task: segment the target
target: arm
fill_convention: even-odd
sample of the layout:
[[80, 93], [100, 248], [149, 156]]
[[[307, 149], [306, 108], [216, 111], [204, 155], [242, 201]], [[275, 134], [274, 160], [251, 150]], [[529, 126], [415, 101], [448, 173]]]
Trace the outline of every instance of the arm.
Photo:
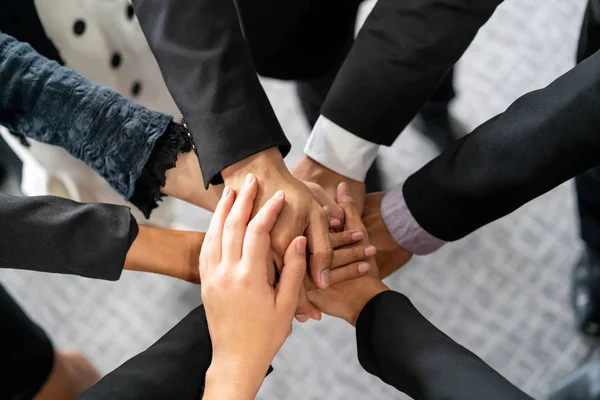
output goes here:
[[481, 399], [500, 400], [531, 399], [527, 395], [514, 386], [473, 353], [458, 344], [439, 330], [420, 314], [407, 297], [397, 292], [387, 290], [373, 296], [361, 311], [356, 324], [356, 331], [359, 361], [365, 370], [412, 397], [418, 400], [448, 399], [473, 400]]
[[510, 213], [528, 202], [592, 167], [600, 163], [600, 115], [598, 111], [600, 104], [600, 52], [598, 52], [544, 88], [525, 95], [516, 101], [503, 113], [486, 122], [408, 178], [404, 185], [393, 190], [382, 199], [381, 213], [391, 234], [402, 247], [417, 254], [425, 254], [436, 249], [445, 241], [457, 240], [486, 224]]
[[249, 156], [272, 147], [278, 147], [284, 156], [291, 148], [277, 120], [257, 77], [241, 28], [234, 0], [215, 1], [203, 0], [190, 2], [185, 0], [133, 0], [139, 22], [159, 65], [168, 88], [179, 108], [188, 120], [192, 134], [196, 143], [206, 185], [222, 183], [221, 170]]
[[305, 148], [307, 160], [303, 160], [305, 169], [312, 171], [317, 183], [327, 182], [328, 169], [340, 175], [350, 184], [364, 181], [367, 171], [375, 159], [379, 145], [391, 145], [407, 125], [423, 107], [450, 69], [457, 62], [469, 45], [482, 25], [488, 20], [502, 0], [432, 0], [416, 1], [380, 0], [376, 4], [359, 33], [327, 96], [321, 110], [322, 114], [315, 125]]
[[129, 360], [107, 375], [94, 386], [82, 394], [77, 398], [82, 400], [113, 399], [117, 398], [121, 400], [146, 399], [166, 399], [197, 400], [201, 398], [203, 393], [206, 373], [211, 362], [212, 354], [211, 339], [209, 333], [204, 306], [199, 306], [190, 313], [151, 347]]
[[202, 177], [198, 160], [192, 150], [187, 131], [180, 125], [172, 122], [170, 116], [147, 109], [127, 99], [108, 88], [96, 85], [77, 73], [39, 55], [29, 45], [19, 42], [7, 35], [0, 34], [0, 79], [3, 83], [0, 105], [0, 122], [11, 130], [33, 139], [65, 148], [71, 155], [82, 160], [110, 183], [112, 187], [141, 210], [148, 217], [162, 194], [171, 195], [212, 211], [218, 198], [214, 189], [205, 190], [198, 182]]
[[198, 259], [204, 237], [204, 233], [171, 230], [137, 225], [127, 207], [105, 204], [83, 204], [56, 197], [16, 197], [0, 193], [0, 234], [3, 244], [0, 248], [1, 267], [53, 273], [72, 274], [95, 279], [118, 280], [123, 269], [162, 274], [199, 284]]

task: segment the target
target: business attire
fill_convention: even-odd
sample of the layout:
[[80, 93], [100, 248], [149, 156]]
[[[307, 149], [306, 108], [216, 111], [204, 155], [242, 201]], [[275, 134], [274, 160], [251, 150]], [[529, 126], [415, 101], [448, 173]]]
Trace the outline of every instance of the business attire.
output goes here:
[[[356, 335], [359, 361], [365, 370], [417, 400], [478, 400], [483, 398], [493, 400], [530, 400], [531, 398], [510, 383], [475, 355], [455, 342], [430, 323], [416, 309], [407, 297], [397, 292], [387, 291], [372, 298], [361, 312], [357, 320]], [[212, 354], [211, 343], [204, 308], [200, 306], [194, 310], [150, 348], [131, 359], [107, 375], [93, 387], [81, 395], [78, 399], [115, 399], [122, 400], [145, 399], [201, 399], [207, 369], [210, 365]]]
[[[572, 299], [579, 298], [577, 302], [573, 301], [573, 305], [576, 323], [582, 331], [594, 334], [598, 334], [600, 323], [600, 168], [592, 168], [576, 177], [575, 184], [580, 225], [580, 234], [585, 246], [584, 250], [573, 271], [572, 277], [573, 293]], [[580, 35], [577, 54], [577, 63], [581, 62], [600, 49], [600, 0], [588, 0]]]
[[386, 383], [417, 400], [477, 400], [481, 399], [498, 400], [523, 400], [532, 399], [509, 382], [474, 354], [454, 341], [429, 322], [413, 305], [407, 297], [400, 293], [392, 291], [385, 291], [372, 298], [360, 313], [356, 326], [356, 333], [359, 361], [366, 371], [378, 377]]

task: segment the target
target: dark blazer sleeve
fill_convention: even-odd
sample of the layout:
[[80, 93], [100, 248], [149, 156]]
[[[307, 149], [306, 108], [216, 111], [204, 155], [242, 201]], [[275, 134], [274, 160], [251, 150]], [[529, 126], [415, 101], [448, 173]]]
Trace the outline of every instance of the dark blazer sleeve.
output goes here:
[[405, 201], [414, 218], [430, 234], [447, 241], [457, 240], [486, 224], [506, 215], [533, 199], [600, 163], [600, 52], [597, 52], [545, 88], [525, 95], [513, 103], [505, 112], [486, 122], [407, 179], [403, 188]]
[[205, 314], [204, 307], [200, 305], [190, 313], [151, 347], [131, 359], [104, 377], [101, 381], [78, 397], [79, 400], [96, 399], [107, 399], [131, 400], [135, 399], [154, 400], [168, 400], [172, 399], [185, 400], [199, 400], [203, 393], [206, 372], [211, 362], [212, 356], [212, 346]]
[[439, 330], [420, 314], [407, 297], [395, 291], [385, 291], [370, 300], [360, 314], [357, 323], [356, 330], [359, 361], [365, 370], [417, 400], [524, 400], [532, 399], [509, 382], [474, 354], [454, 341]]
[[379, 0], [360, 31], [352, 48], [337, 76], [320, 112], [327, 118], [348, 131], [366, 140], [383, 145], [391, 145], [400, 133], [423, 107], [453, 65], [457, 62], [469, 45], [482, 25], [488, 20], [502, 0]]
[[291, 147], [278, 122], [256, 74], [242, 31], [236, 7], [233, 0], [134, 0], [133, 4], [142, 29], [157, 60], [170, 93], [187, 121], [197, 147], [205, 185], [222, 183], [220, 172], [225, 168], [251, 155], [277, 145], [285, 157]]
[[[182, 400], [200, 400], [204, 391], [206, 373], [212, 360], [212, 344], [209, 332], [204, 306], [199, 306], [190, 313], [151, 347], [131, 359], [104, 377], [101, 381], [77, 398], [81, 400], [115, 399], [122, 400], [169, 400], [173, 399]], [[273, 370], [270, 366], [267, 375]]]
[[138, 232], [138, 227], [128, 207], [105, 204], [82, 204], [61, 198], [49, 196], [31, 197], [16, 197], [0, 192], [0, 267], [55, 273], [72, 274], [95, 279], [118, 280], [123, 269], [126, 255]]

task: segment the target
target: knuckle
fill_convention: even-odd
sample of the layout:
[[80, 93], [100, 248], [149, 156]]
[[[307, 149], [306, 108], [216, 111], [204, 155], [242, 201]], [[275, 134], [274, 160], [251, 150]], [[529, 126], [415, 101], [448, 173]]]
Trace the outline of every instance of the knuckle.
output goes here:
[[224, 225], [224, 229], [229, 231], [231, 230], [235, 230], [237, 227], [239, 223], [239, 221], [237, 218], [233, 217], [228, 217], [225, 222]]

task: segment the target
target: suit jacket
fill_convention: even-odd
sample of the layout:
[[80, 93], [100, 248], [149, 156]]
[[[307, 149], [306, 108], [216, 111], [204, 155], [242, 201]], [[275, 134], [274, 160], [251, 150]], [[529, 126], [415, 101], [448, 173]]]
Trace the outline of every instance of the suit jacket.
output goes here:
[[385, 291], [370, 300], [361, 312], [357, 321], [356, 332], [359, 361], [365, 370], [417, 400], [525, 400], [530, 398], [504, 378], [474, 354], [452, 340], [428, 321], [419, 313], [406, 296], [394, 291]]
[[170, 92], [189, 124], [197, 148], [205, 184], [217, 184], [222, 182], [221, 170], [251, 155], [276, 145], [284, 155], [289, 151], [290, 145], [280, 126], [258, 79], [240, 24], [236, 7], [233, 0], [199, 0], [190, 2], [186, 0], [134, 0], [133, 4], [141, 27], [157, 60]]
[[346, 130], [370, 142], [389, 146], [422, 108], [438, 87], [447, 73], [459, 59], [470, 44], [481, 26], [488, 20], [502, 0], [405, 0], [379, 0], [360, 31], [324, 102], [321, 112], [327, 118]]
[[482, 226], [505, 215], [580, 173], [600, 164], [600, 73], [600, 52], [597, 52], [545, 88], [525, 95], [513, 103], [506, 111], [483, 124], [407, 179], [403, 187], [404, 198], [411, 213], [420, 226], [435, 237], [448, 241], [459, 239]]

